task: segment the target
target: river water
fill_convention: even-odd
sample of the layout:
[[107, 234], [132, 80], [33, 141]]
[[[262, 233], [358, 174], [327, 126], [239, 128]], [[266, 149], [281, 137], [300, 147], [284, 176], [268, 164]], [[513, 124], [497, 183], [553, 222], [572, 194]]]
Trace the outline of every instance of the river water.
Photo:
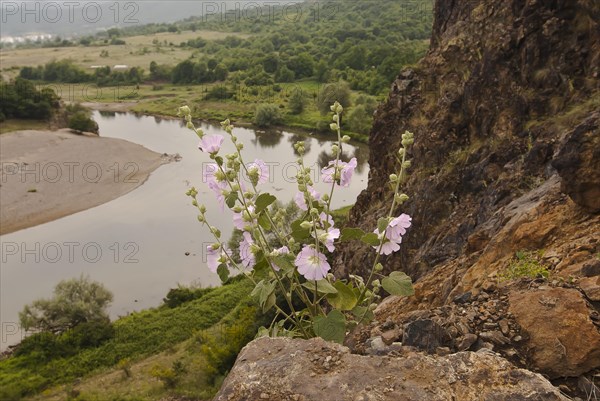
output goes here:
[[[207, 206], [210, 223], [220, 228], [227, 239], [233, 227], [230, 213], [221, 211], [212, 192], [202, 182], [202, 167], [211, 161], [208, 156], [197, 149], [198, 138], [179, 121], [124, 113], [95, 113], [94, 118], [99, 124], [101, 136], [119, 138], [140, 144], [155, 152], [182, 155], [182, 160], [158, 167], [144, 184], [128, 194], [105, 204], [44, 224], [1, 236], [3, 254], [0, 272], [0, 292], [1, 350], [21, 340], [22, 336], [18, 323], [18, 312], [27, 304], [38, 298], [51, 297], [54, 286], [61, 280], [85, 275], [104, 284], [115, 296], [109, 312], [113, 319], [136, 310], [158, 306], [169, 289], [179, 284], [218, 285], [220, 279], [205, 266], [204, 248], [213, 241], [210, 232], [196, 220], [196, 211], [185, 193], [192, 184], [200, 191], [198, 198]], [[292, 144], [303, 139], [306, 144], [305, 164], [318, 171], [330, 159], [331, 135], [327, 138], [284, 131], [259, 131], [236, 127], [234, 133], [245, 146], [243, 153], [246, 163], [260, 157], [270, 168], [270, 181], [261, 185], [262, 192], [270, 192], [284, 202], [291, 201], [295, 193], [296, 157]], [[335, 208], [354, 203], [360, 191], [366, 187], [368, 174], [368, 147], [361, 144], [349, 144], [344, 147], [345, 157], [357, 157], [358, 165], [350, 187], [337, 190], [332, 203]], [[201, 124], [205, 133], [226, 135], [218, 125]], [[330, 187], [315, 174], [316, 187], [323, 193]], [[15, 244], [21, 251], [13, 255], [6, 254], [7, 244]], [[233, 152], [233, 145], [226, 140], [222, 148], [225, 153]]]

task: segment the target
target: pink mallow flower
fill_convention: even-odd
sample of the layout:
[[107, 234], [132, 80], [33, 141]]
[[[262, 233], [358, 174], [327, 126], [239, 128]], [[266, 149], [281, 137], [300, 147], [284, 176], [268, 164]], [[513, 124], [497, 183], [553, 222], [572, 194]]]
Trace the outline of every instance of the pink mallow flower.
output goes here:
[[198, 148], [203, 151], [211, 154], [216, 153], [219, 151], [224, 140], [224, 137], [220, 135], [204, 135], [201, 139]]
[[[294, 198], [296, 204], [300, 209], [305, 211], [309, 209], [308, 208], [304, 194], [305, 193], [298, 191]], [[315, 188], [311, 186], [307, 186], [308, 191], [310, 196], [310, 202], [316, 201], [320, 200], [321, 194], [315, 190]]]
[[298, 268], [298, 272], [304, 276], [308, 280], [320, 280], [326, 277], [327, 273], [331, 268], [324, 254], [320, 253], [312, 245], [305, 245], [302, 250], [297, 256], [295, 260], [295, 264]]
[[254, 162], [248, 164], [247, 169], [248, 167], [248, 174], [252, 174], [255, 169], [258, 174], [258, 183], [261, 184], [268, 182], [269, 178], [269, 168], [263, 160], [256, 158]]
[[[402, 240], [402, 236], [406, 234], [406, 229], [410, 227], [412, 219], [408, 214], [402, 214], [401, 215], [393, 219], [388, 225], [385, 231], [385, 237], [384, 242], [381, 247], [380, 254], [389, 255], [399, 250]], [[373, 230], [377, 235], [381, 235], [378, 229]], [[379, 246], [373, 246], [374, 250], [379, 250]]]
[[320, 225], [322, 228], [316, 230], [316, 235], [314, 231], [311, 231], [311, 235], [315, 238], [316, 237], [327, 248], [329, 252], [333, 252], [335, 250], [334, 243], [335, 239], [338, 239], [340, 235], [340, 230], [334, 227], [334, 222], [332, 217], [324, 212], [322, 212], [319, 217], [320, 217]]
[[217, 178], [217, 173], [219, 169], [216, 163], [203, 164], [203, 180], [208, 186], [215, 194], [222, 211], [224, 207], [225, 196], [223, 195], [223, 191], [227, 189], [228, 186], [226, 180], [219, 181]]
[[214, 250], [212, 245], [207, 245], [207, 263], [208, 267], [211, 272], [216, 273], [219, 265], [224, 263], [227, 264], [228, 259], [228, 255], [231, 255], [231, 251], [227, 249], [220, 247]]
[[[246, 210], [241, 211], [243, 212], [233, 214], [233, 222], [235, 227], [240, 230], [245, 231], [246, 227], [254, 225], [256, 222], [255, 218], [251, 221], [247, 221], [244, 219], [244, 215], [246, 212]], [[254, 206], [249, 205], [248, 209], [251, 213], [255, 210]]]
[[250, 233], [248, 232], [244, 232], [242, 241], [240, 242], [239, 249], [239, 253], [242, 263], [245, 268], [252, 268], [255, 263], [255, 256], [252, 250], [252, 246], [254, 242]]
[[[339, 183], [335, 183], [343, 187], [348, 187], [350, 183], [353, 173], [357, 166], [357, 162], [356, 158], [352, 158], [348, 163], [340, 161], [337, 161], [337, 167], [340, 172], [340, 178]], [[321, 170], [323, 182], [328, 183], [332, 183], [334, 180], [336, 160], [334, 160], [329, 162], [328, 166]]]

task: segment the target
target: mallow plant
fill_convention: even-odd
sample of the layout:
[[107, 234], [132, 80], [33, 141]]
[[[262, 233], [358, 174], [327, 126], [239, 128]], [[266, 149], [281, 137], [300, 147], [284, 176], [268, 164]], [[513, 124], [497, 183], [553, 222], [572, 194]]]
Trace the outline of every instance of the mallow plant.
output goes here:
[[[297, 141], [294, 146], [298, 156], [297, 191], [294, 200], [303, 213], [299, 219], [286, 226], [281, 212], [274, 204], [276, 197], [260, 188], [269, 180], [269, 169], [265, 162], [258, 159], [249, 162], [243, 159], [243, 144], [239, 141], [229, 120], [222, 121], [221, 126], [235, 146], [235, 152], [221, 155], [221, 147], [226, 137], [219, 135], [208, 135], [194, 125], [189, 107], [183, 105], [178, 113], [186, 119], [187, 125], [199, 138], [199, 149], [209, 155], [213, 162], [204, 168], [203, 181], [215, 194], [221, 207], [230, 209], [235, 227], [243, 231], [238, 257], [234, 258], [218, 228], [212, 225], [206, 207], [199, 202], [197, 190], [193, 187], [187, 192], [198, 211], [198, 220], [210, 230], [216, 241], [206, 248], [208, 268], [226, 281], [234, 270], [245, 274], [255, 285], [252, 295], [256, 297], [264, 312], [275, 309], [275, 316], [270, 326], [259, 331], [259, 335], [309, 337], [316, 336], [342, 343], [347, 332], [357, 325], [371, 320], [382, 289], [393, 295], [409, 296], [414, 293], [410, 277], [399, 271], [384, 276], [381, 255], [389, 255], [399, 250], [403, 239], [411, 225], [411, 217], [403, 213], [397, 215], [397, 210], [409, 197], [400, 191], [411, 163], [407, 158], [407, 151], [414, 141], [413, 134], [407, 131], [402, 136], [402, 146], [396, 154], [397, 172], [389, 176], [389, 183], [394, 195], [387, 214], [378, 219], [377, 225], [371, 233], [358, 228], [336, 228], [330, 211], [334, 192], [349, 186], [357, 163], [355, 158], [345, 162], [341, 158], [343, 147], [351, 138], [341, 135], [341, 116], [344, 108], [337, 101], [331, 108], [333, 115], [330, 127], [338, 136], [332, 147], [333, 159], [319, 172], [322, 182], [329, 184], [327, 193], [319, 193], [314, 185], [312, 170], [304, 165], [305, 144]], [[347, 241], [362, 241], [373, 248], [374, 260], [367, 278], [351, 274], [347, 279], [335, 278], [329, 261], [338, 243]]]

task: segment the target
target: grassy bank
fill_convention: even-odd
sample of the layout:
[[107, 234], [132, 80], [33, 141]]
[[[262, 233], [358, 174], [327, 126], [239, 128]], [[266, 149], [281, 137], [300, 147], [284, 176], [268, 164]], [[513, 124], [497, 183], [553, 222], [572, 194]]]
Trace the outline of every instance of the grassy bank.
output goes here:
[[[95, 347], [82, 347], [72, 354], [73, 349], [64, 351], [64, 347], [73, 336], [69, 332], [58, 336], [31, 338], [26, 350], [0, 361], [0, 397], [3, 401], [19, 399], [41, 393], [37, 398], [56, 397], [63, 400], [68, 392], [71, 398], [107, 400], [128, 399], [121, 390], [126, 387], [138, 399], [152, 399], [159, 394], [183, 394], [209, 398], [214, 393], [242, 345], [253, 337], [259, 323], [255, 307], [247, 297], [252, 288], [248, 280], [236, 280], [232, 283], [207, 291], [201, 298], [170, 308], [166, 306], [134, 313], [113, 322], [114, 333], [110, 339]], [[82, 397], [87, 392], [91, 397]], [[216, 358], [214, 352], [220, 353]]]
[[[240, 124], [252, 124], [256, 105], [263, 103], [271, 103], [277, 105], [282, 116], [280, 126], [329, 133], [330, 115], [321, 115], [314, 101], [322, 85], [313, 80], [306, 80], [293, 83], [248, 88], [241, 86], [234, 94], [237, 99], [207, 99], [207, 94], [222, 84], [184, 85], [165, 84], [161, 85], [146, 85], [98, 88], [94, 85], [76, 84], [66, 84], [57, 86], [64, 100], [75, 102], [87, 102], [113, 104], [124, 103], [123, 110], [144, 114], [169, 117], [176, 117], [178, 108], [183, 105], [189, 105], [195, 118], [208, 121], [221, 121], [228, 118]], [[302, 92], [305, 102], [304, 110], [298, 114], [288, 113], [289, 94], [297, 90]], [[351, 132], [344, 128], [343, 132], [361, 143], [368, 143], [368, 136], [355, 132]], [[355, 98], [360, 92], [352, 92]]]

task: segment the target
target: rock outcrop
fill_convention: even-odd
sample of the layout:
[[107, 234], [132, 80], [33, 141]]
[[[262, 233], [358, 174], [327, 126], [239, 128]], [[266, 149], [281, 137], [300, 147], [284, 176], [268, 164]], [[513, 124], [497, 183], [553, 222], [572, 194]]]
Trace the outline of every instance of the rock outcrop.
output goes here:
[[600, 333], [589, 316], [589, 311], [585, 300], [579, 291], [574, 289], [554, 288], [542, 288], [533, 291], [529, 290], [512, 293], [509, 298], [510, 305], [509, 310], [514, 316], [516, 321], [529, 338], [524, 345], [530, 350], [533, 368], [544, 372], [552, 378], [571, 376], [578, 376], [600, 366]]
[[490, 351], [472, 352], [462, 352], [442, 357], [410, 352], [399, 358], [386, 356], [374, 357], [351, 354], [348, 348], [319, 339], [303, 340], [284, 338], [261, 338], [250, 343], [240, 353], [233, 369], [214, 400], [219, 401], [265, 400], [274, 401], [396, 401], [400, 400], [431, 401], [527, 400], [562, 401], [568, 400], [542, 376], [526, 370], [516, 368], [507, 361]]

